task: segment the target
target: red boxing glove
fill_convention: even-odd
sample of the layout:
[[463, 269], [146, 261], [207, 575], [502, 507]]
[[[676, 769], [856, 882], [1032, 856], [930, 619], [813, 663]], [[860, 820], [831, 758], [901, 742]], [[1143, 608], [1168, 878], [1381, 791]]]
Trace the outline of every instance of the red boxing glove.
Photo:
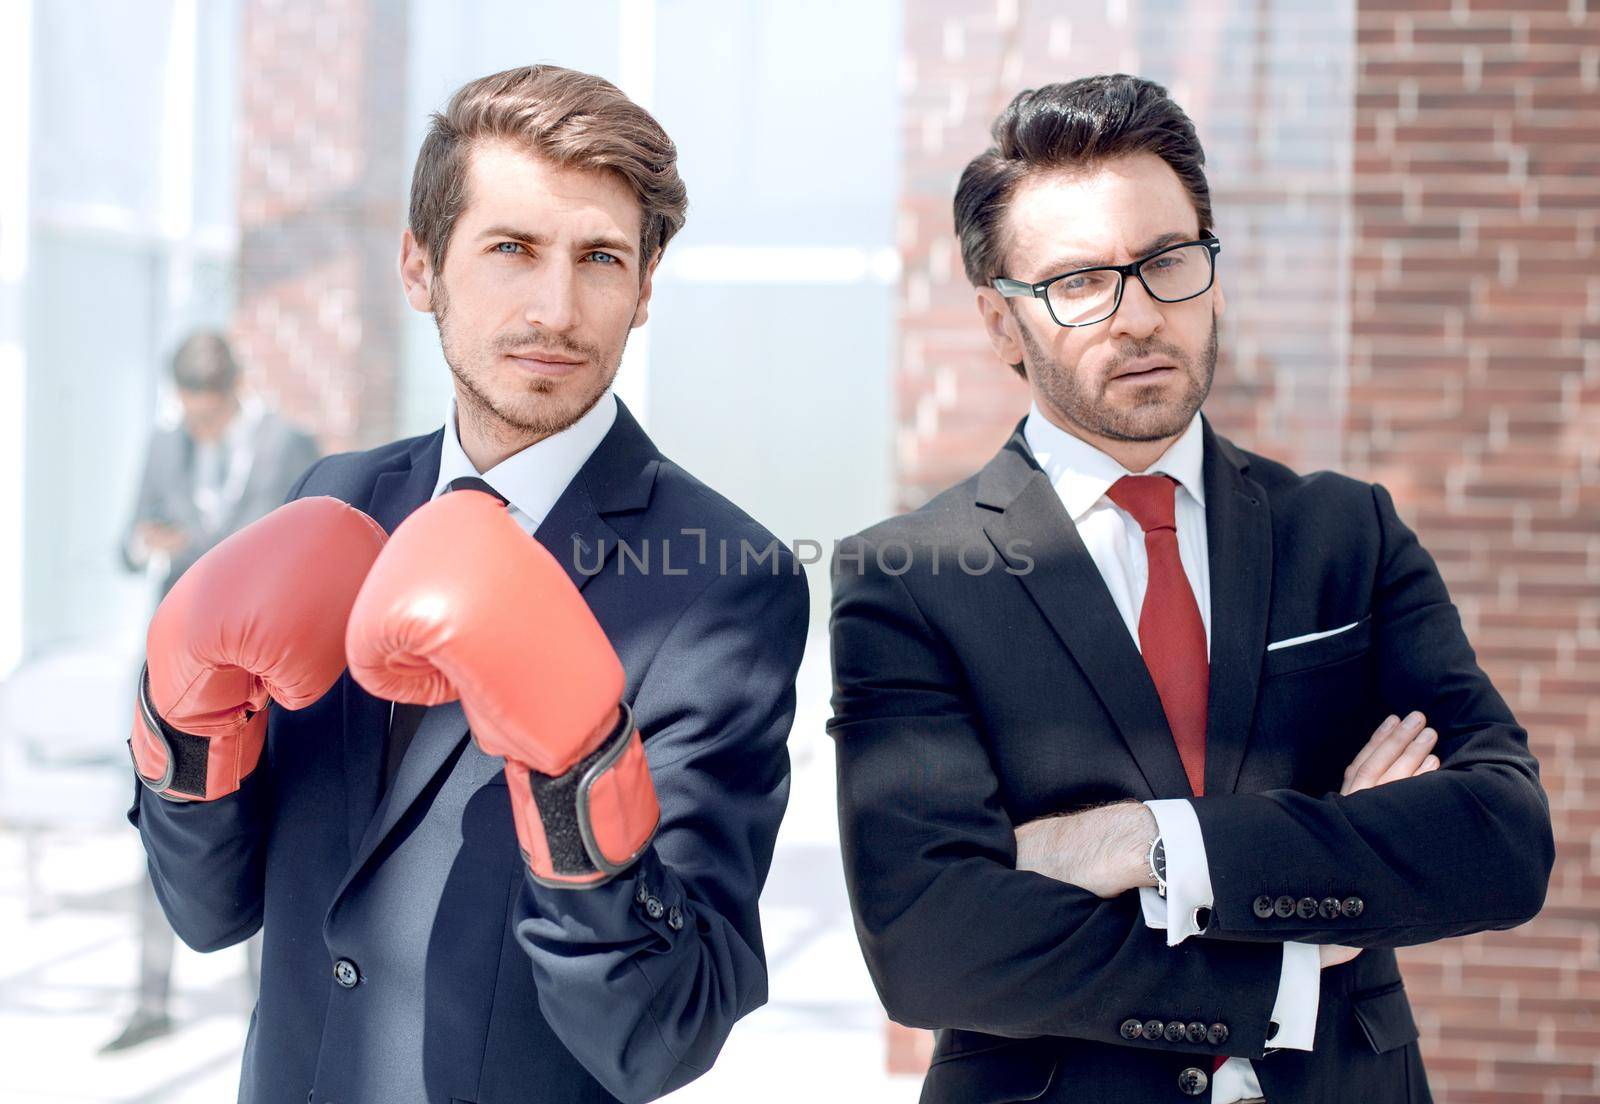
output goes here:
[[518, 526], [498, 499], [479, 490], [457, 490], [430, 501], [401, 523], [363, 586], [349, 620], [346, 643], [351, 674], [369, 693], [392, 700], [431, 705], [459, 698], [474, 738], [484, 753], [503, 757], [520, 846], [534, 879], [548, 886], [583, 888], [606, 882], [635, 860], [652, 839], [659, 822], [659, 808], [641, 743], [622, 695], [625, 673], [609, 641], [557, 560]]
[[217, 544], [182, 575], [158, 607], [147, 633], [147, 658], [129, 744], [138, 776], [148, 787], [173, 800], [214, 800], [234, 792], [257, 765], [265, 741], [268, 697], [293, 710], [324, 696], [344, 669], [343, 628], [362, 581], [385, 544], [384, 530], [363, 513], [331, 497], [313, 497], [288, 503]]

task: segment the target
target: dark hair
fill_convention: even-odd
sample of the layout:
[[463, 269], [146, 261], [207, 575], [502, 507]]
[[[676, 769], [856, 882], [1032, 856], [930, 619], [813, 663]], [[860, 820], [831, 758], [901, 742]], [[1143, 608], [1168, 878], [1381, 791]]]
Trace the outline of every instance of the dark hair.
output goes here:
[[1212, 231], [1212, 214], [1208, 184], [1203, 171], [1204, 153], [1191, 120], [1158, 83], [1124, 74], [1094, 76], [1020, 92], [997, 118], [991, 129], [994, 145], [971, 161], [962, 174], [954, 200], [954, 219], [966, 273], [973, 286], [987, 286], [1000, 272], [1003, 259], [1002, 222], [1009, 201], [1021, 179], [1039, 171], [1062, 168], [1085, 169], [1115, 157], [1140, 152], [1156, 153], [1174, 170], [1186, 188], [1197, 212], [1201, 236]]
[[179, 389], [190, 392], [227, 393], [233, 390], [239, 374], [239, 369], [226, 339], [221, 333], [210, 330], [200, 330], [192, 333], [181, 343], [172, 358], [172, 371], [175, 384]]
[[686, 189], [676, 167], [676, 147], [655, 119], [604, 78], [552, 65], [535, 65], [508, 70], [474, 80], [457, 90], [442, 113], [434, 113], [415, 165], [410, 196], [409, 226], [418, 243], [429, 250], [435, 269], [442, 269], [453, 227], [467, 203], [468, 155], [476, 143], [507, 140], [562, 167], [616, 172], [629, 186], [641, 205], [641, 272], [684, 223], [687, 202]]

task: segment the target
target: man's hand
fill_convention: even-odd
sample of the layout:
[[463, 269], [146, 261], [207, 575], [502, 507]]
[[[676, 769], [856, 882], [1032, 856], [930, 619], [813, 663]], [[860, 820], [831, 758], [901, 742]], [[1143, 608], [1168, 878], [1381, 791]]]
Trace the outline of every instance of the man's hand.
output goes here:
[[167, 524], [155, 522], [144, 522], [135, 529], [135, 542], [140, 545], [151, 555], [162, 555], [170, 559], [182, 550], [189, 542], [188, 535], [182, 530]]
[[[1437, 732], [1426, 725], [1426, 719], [1420, 711], [1414, 711], [1403, 719], [1391, 714], [1379, 727], [1346, 769], [1340, 793], [1346, 795], [1402, 779], [1420, 776], [1439, 768], [1440, 761], [1431, 751], [1437, 740]], [[1360, 955], [1360, 949], [1339, 945], [1320, 945], [1319, 950], [1322, 968], [1341, 965]]]
[[1318, 945], [1321, 970], [1334, 966], [1341, 965], [1354, 959], [1361, 953], [1361, 948], [1357, 948], [1340, 945]]
[[1437, 769], [1441, 762], [1431, 751], [1437, 741], [1437, 732], [1426, 725], [1425, 717], [1420, 711], [1414, 711], [1403, 720], [1392, 715], [1383, 722], [1345, 770], [1340, 795], [1347, 795], [1398, 780], [1419, 776]]
[[1155, 817], [1141, 802], [1125, 801], [1063, 816], [1044, 818], [1017, 827], [1017, 870], [1030, 870], [1083, 888], [1103, 898], [1113, 898], [1131, 889], [1155, 884], [1149, 876], [1148, 850], [1157, 833]]

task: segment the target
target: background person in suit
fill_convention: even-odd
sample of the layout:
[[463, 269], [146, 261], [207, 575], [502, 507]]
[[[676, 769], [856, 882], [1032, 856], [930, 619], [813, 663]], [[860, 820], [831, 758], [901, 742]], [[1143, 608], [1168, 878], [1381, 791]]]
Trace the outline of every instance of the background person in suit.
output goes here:
[[955, 227], [993, 349], [1029, 381], [1034, 406], [996, 457], [968, 481], [844, 543], [835, 564], [833, 643], [840, 807], [847, 876], [864, 956], [892, 1018], [939, 1030], [925, 1101], [1106, 1100], [1420, 1101], [1429, 1097], [1393, 947], [1526, 922], [1541, 909], [1554, 854], [1547, 804], [1524, 733], [1478, 666], [1438, 572], [1381, 487], [1325, 472], [1302, 476], [1220, 438], [1198, 411], [1211, 386], [1223, 298], [1201, 147], [1186, 115], [1151, 81], [1112, 75], [1022, 92], [994, 123], [995, 146], [970, 163], [955, 195]]
[[[317, 442], [242, 389], [239, 367], [223, 334], [202, 329], [187, 335], [172, 357], [172, 376], [183, 415], [176, 425], [155, 430], [150, 440], [136, 502], [120, 549], [129, 571], [152, 571], [159, 575], [162, 598], [187, 568], [221, 539], [277, 508], [296, 479], [319, 457]], [[136, 1007], [125, 1027], [102, 1050], [117, 1052], [168, 1033], [172, 1027], [168, 1011], [174, 939], [147, 877], [141, 881], [137, 910], [140, 956]], [[253, 998], [258, 940], [248, 943]]]
[[176, 425], [152, 433], [133, 511], [121, 549], [128, 570], [143, 571], [155, 564], [163, 570], [162, 597], [186, 568], [222, 539], [279, 506], [295, 480], [320, 456], [315, 440], [241, 388], [241, 374], [225, 336], [204, 329], [187, 336], [172, 358], [172, 375], [183, 416]]
[[[794, 557], [748, 516], [664, 457], [610, 390], [630, 330], [646, 320], [656, 262], [684, 219], [686, 196], [672, 142], [650, 115], [601, 78], [539, 65], [491, 75], [464, 86], [434, 119], [417, 160], [400, 272], [410, 305], [434, 315], [455, 387], [450, 412], [437, 432], [317, 463], [239, 556], [226, 544], [205, 562], [217, 619], [179, 619], [171, 655], [150, 657], [148, 695], [155, 723], [136, 722], [135, 736], [165, 733], [167, 766], [201, 740], [195, 787], [172, 790], [151, 757], [133, 810], [167, 914], [186, 943], [211, 950], [264, 930], [261, 993], [243, 1059], [243, 1101], [646, 1101], [708, 1069], [737, 1019], [766, 1000], [766, 972], [757, 907], [789, 789], [788, 738], [807, 617], [807, 589]], [[342, 669], [353, 593], [382, 538], [410, 515], [427, 526], [466, 492], [431, 501], [464, 479], [505, 499], [510, 520], [552, 552], [567, 610], [586, 605], [620, 660], [616, 681], [644, 743], [594, 767], [646, 763], [660, 822], [637, 856], [574, 889], [524, 839], [530, 766], [480, 749], [488, 731], [466, 719], [491, 692], [533, 687], [534, 708], [490, 710], [499, 736], [586, 685], [548, 685], [551, 656], [580, 642], [553, 629], [542, 602], [509, 633], [484, 622], [551, 593], [551, 582], [515, 568], [515, 551], [446, 524], [394, 580], [397, 549], [417, 549], [401, 529], [367, 579], [406, 593], [395, 619], [444, 617], [446, 639], [498, 641], [452, 669], [462, 699], [422, 708], [376, 698]], [[204, 643], [226, 647], [241, 623], [279, 670], [250, 679], [244, 694], [262, 708], [269, 686], [301, 709], [270, 707], [264, 727], [236, 701], [203, 703], [204, 739], [171, 720], [186, 695], [161, 696]], [[382, 619], [351, 615], [348, 633], [379, 672], [439, 676], [418, 654], [392, 657]], [[592, 764], [588, 760], [538, 782], [570, 798]], [[328, 684], [282, 677], [284, 668], [325, 667]], [[631, 813], [630, 797], [595, 785], [591, 792]], [[763, 555], [722, 568], [721, 547]], [[306, 520], [287, 538], [277, 530], [287, 510]], [[469, 606], [427, 596], [471, 591], [480, 600]]]

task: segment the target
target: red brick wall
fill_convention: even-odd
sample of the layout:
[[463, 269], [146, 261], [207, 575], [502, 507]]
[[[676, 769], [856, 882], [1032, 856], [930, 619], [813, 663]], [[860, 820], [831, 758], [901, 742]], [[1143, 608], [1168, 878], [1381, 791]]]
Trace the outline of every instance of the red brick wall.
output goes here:
[[394, 436], [402, 299], [396, 272], [399, 238], [405, 219], [405, 4], [399, 0], [350, 0], [313, 4], [276, 0], [245, 0], [240, 68], [239, 169], [239, 302], [233, 330], [240, 358], [256, 385], [293, 419], [317, 432], [325, 449], [373, 445]]
[[1351, 471], [1387, 483], [1442, 568], [1484, 665], [1531, 734], [1552, 804], [1559, 856], [1545, 913], [1525, 928], [1409, 950], [1402, 959], [1439, 1097], [1452, 1103], [1600, 1099], [1600, 873], [1594, 848], [1600, 813], [1600, 434], [1600, 261], [1595, 252], [1600, 193], [1600, 21], [1593, 4], [1523, 0], [1465, 3], [1362, 0], [1359, 23], [1352, 335], [1346, 452]]
[[[1600, 171], [1600, 18], [1593, 0], [1347, 0], [1275, 20], [1268, 5], [1234, 1], [979, 5], [907, 2], [901, 351], [897, 374], [899, 498], [909, 508], [982, 464], [1027, 406], [1025, 389], [987, 350], [951, 231], [950, 200], [961, 165], [985, 145], [988, 122], [1018, 88], [1121, 68], [1163, 81], [1196, 120], [1207, 149], [1229, 302], [1215, 391], [1206, 411], [1225, 434], [1303, 469], [1330, 466], [1386, 483], [1439, 562], [1485, 666], [1531, 733], [1551, 796], [1560, 853], [1546, 912], [1525, 928], [1409, 950], [1403, 957], [1436, 1094], [1442, 1102], [1600, 1100], [1600, 801], [1591, 782], [1600, 772], [1600, 335], [1600, 262], [1595, 253]], [[895, 1031], [891, 1059], [902, 1070], [926, 1060], [926, 1040]]]

